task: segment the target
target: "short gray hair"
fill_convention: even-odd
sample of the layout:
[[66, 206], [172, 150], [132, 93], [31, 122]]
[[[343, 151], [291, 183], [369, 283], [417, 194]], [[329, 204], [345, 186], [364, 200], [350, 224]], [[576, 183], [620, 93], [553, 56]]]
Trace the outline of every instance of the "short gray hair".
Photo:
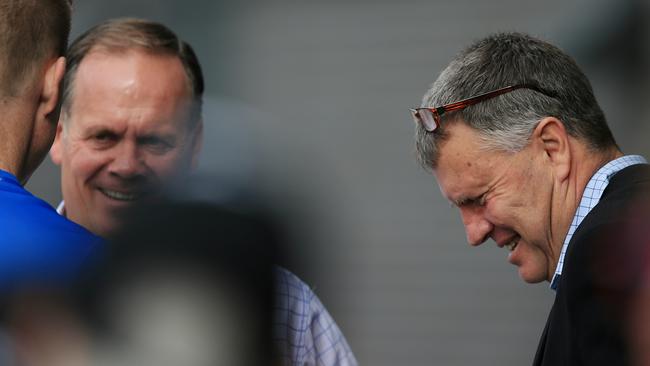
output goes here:
[[564, 125], [569, 135], [582, 140], [594, 151], [603, 151], [617, 145], [595, 98], [589, 81], [573, 59], [554, 45], [521, 33], [498, 33], [477, 41], [458, 55], [443, 71], [423, 97], [422, 107], [437, 107], [504, 87], [519, 84], [532, 84], [553, 93], [553, 97], [530, 89], [522, 88], [476, 104], [459, 111], [443, 115], [442, 124], [433, 132], [428, 132], [421, 126], [416, 126], [416, 146], [419, 161], [426, 168], [433, 169], [437, 166], [440, 144], [448, 137], [444, 125], [461, 121], [479, 132], [484, 144], [481, 148], [515, 152], [524, 148], [537, 124], [542, 118], [550, 116], [558, 118]]

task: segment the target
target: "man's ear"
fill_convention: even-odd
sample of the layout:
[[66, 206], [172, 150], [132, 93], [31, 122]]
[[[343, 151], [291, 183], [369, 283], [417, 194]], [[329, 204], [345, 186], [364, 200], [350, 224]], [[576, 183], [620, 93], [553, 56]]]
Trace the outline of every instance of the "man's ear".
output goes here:
[[197, 124], [194, 128], [193, 135], [192, 137], [193, 141], [191, 161], [191, 170], [194, 171], [197, 169], [199, 161], [199, 157], [202, 150], [203, 142], [203, 118], [200, 118]]
[[570, 146], [569, 136], [562, 122], [558, 119], [554, 117], [547, 117], [541, 120], [533, 132], [532, 138], [536, 146], [544, 153], [556, 172], [556, 176], [561, 180], [568, 178], [571, 170], [571, 162], [572, 156]]
[[61, 157], [63, 146], [62, 147], [63, 131], [63, 123], [66, 123], [62, 120], [60, 120], [57, 125], [55, 138], [53, 143], [50, 149], [49, 154], [51, 159], [55, 164], [60, 166], [62, 159], [62, 155]]
[[60, 101], [62, 82], [66, 67], [66, 61], [64, 57], [59, 57], [52, 63], [48, 67], [45, 73], [37, 114], [38, 119], [46, 119], [55, 124], [59, 119], [60, 107]]

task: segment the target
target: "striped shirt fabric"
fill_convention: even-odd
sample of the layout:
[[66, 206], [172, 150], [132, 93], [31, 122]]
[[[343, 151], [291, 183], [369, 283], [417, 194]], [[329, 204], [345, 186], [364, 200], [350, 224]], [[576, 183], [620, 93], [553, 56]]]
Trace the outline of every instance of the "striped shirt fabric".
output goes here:
[[276, 303], [274, 325], [274, 343], [284, 366], [356, 366], [357, 362], [347, 342], [339, 328], [312, 289], [292, 273], [283, 268], [277, 267], [276, 272]]
[[556, 290], [562, 273], [566, 251], [574, 233], [588, 213], [596, 206], [600, 199], [612, 176], [621, 170], [632, 165], [641, 164], [647, 164], [646, 158], [638, 155], [626, 155], [611, 161], [602, 167], [592, 176], [584, 190], [580, 203], [577, 209], [562, 247], [557, 267], [550, 286], [554, 290]]

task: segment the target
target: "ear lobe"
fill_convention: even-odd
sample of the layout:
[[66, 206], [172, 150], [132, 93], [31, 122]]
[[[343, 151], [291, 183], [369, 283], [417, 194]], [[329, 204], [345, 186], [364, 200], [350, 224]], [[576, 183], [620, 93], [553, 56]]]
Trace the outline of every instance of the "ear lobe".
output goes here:
[[556, 176], [561, 180], [568, 178], [571, 168], [571, 154], [569, 136], [562, 122], [554, 117], [546, 117], [540, 121], [534, 131], [532, 136], [546, 155], [556, 172]]
[[62, 158], [61, 154], [63, 134], [63, 121], [59, 121], [57, 125], [55, 138], [53, 143], [50, 149], [49, 154], [51, 159], [56, 165], [60, 166], [61, 164]]
[[58, 121], [60, 110], [60, 97], [62, 85], [62, 82], [66, 67], [66, 61], [64, 57], [59, 57], [56, 61], [50, 64], [46, 71], [41, 96], [39, 115], [49, 120], [54, 124]]
[[203, 119], [201, 118], [197, 123], [194, 129], [193, 136], [193, 141], [191, 161], [191, 170], [193, 171], [197, 169], [199, 160], [199, 157], [202, 150], [203, 142]]

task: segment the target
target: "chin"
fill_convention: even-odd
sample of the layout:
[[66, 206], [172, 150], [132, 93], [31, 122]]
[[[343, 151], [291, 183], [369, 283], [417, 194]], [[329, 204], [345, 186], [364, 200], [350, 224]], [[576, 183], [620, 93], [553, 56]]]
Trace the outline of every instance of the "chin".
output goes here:
[[547, 280], [547, 278], [546, 274], [542, 271], [535, 271], [527, 270], [524, 268], [520, 267], [519, 270], [519, 275], [521, 279], [527, 283], [533, 284], [542, 282]]
[[117, 218], [110, 218], [98, 223], [94, 228], [93, 233], [101, 237], [107, 238], [115, 234], [119, 231], [123, 224], [121, 220]]

